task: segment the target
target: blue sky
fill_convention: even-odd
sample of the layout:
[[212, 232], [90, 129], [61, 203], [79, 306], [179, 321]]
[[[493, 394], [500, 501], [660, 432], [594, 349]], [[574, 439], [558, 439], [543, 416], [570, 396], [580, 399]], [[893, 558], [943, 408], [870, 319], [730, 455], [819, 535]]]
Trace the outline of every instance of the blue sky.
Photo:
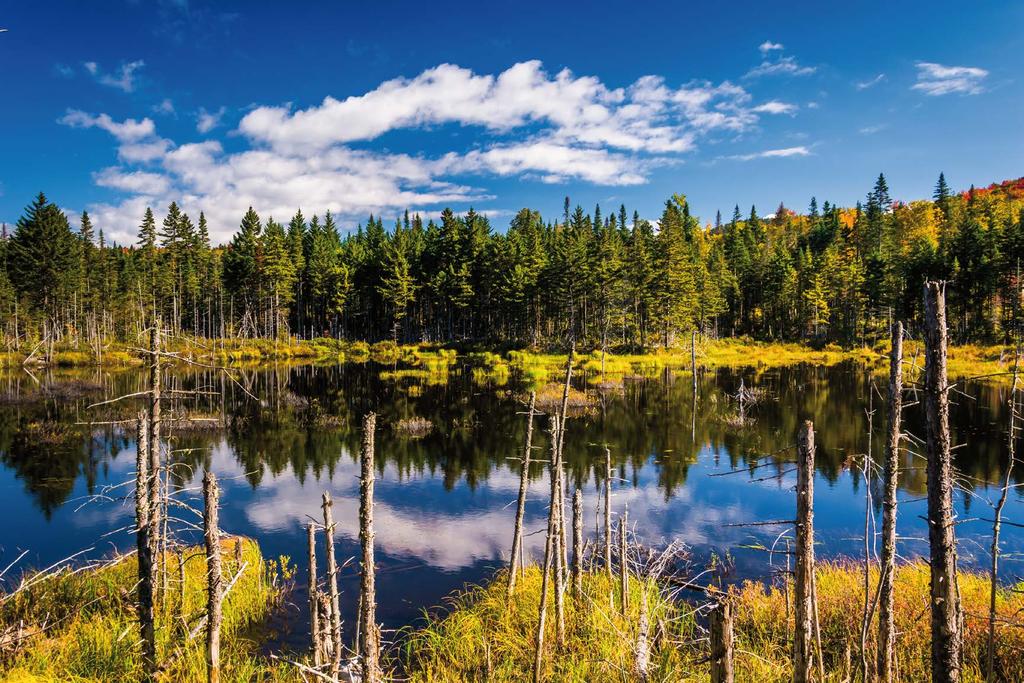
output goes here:
[[1024, 88], [1024, 3], [955, 3], [626, 3], [599, 1], [577, 6], [555, 3], [270, 3], [167, 0], [160, 2], [10, 2], [0, 6], [0, 140], [0, 220], [12, 223], [39, 190], [73, 214], [88, 208], [97, 226], [122, 243], [131, 241], [146, 204], [162, 212], [172, 198], [193, 214], [206, 210], [215, 239], [227, 239], [247, 205], [285, 220], [300, 206], [307, 215], [331, 209], [350, 227], [372, 212], [391, 218], [406, 207], [433, 215], [443, 207], [487, 211], [500, 229], [520, 206], [536, 207], [548, 218], [560, 215], [564, 195], [590, 210], [598, 201], [606, 211], [621, 204], [653, 218], [671, 193], [685, 193], [702, 219], [754, 204], [765, 214], [781, 203], [801, 210], [812, 196], [848, 205], [863, 197], [879, 171], [885, 171], [895, 198], [928, 197], [940, 169], [957, 189], [1024, 175]]

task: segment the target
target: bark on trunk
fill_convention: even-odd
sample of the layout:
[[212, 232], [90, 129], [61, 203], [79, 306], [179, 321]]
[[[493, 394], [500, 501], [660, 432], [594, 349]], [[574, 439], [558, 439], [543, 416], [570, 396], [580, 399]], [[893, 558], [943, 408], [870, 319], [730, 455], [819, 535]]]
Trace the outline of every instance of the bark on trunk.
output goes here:
[[[557, 482], [553, 461], [550, 469], [550, 502], [543, 570], [533, 673], [533, 683], [539, 683], [542, 679], [543, 656], [548, 594], [554, 554], [555, 554], [555, 539], [558, 533], [556, 514]], [[558, 416], [552, 418], [551, 432], [552, 446], [552, 461], [557, 454]]]
[[605, 502], [604, 513], [604, 561], [606, 572], [610, 582], [613, 576], [612, 561], [612, 545], [611, 498], [611, 487], [612, 473], [610, 449], [606, 446], [605, 449], [605, 465], [606, 465], [604, 493]]
[[204, 531], [207, 566], [207, 646], [206, 650], [207, 678], [208, 683], [218, 683], [220, 679], [220, 632], [222, 617], [222, 578], [218, 515], [219, 491], [215, 475], [211, 472], [207, 471], [204, 477]]
[[314, 666], [319, 667], [322, 663], [320, 659], [320, 625], [318, 605], [317, 568], [315, 522], [309, 522], [307, 528], [308, 562], [309, 571], [308, 584], [310, 620], [310, 628]]
[[143, 670], [146, 681], [152, 680], [157, 675], [153, 589], [154, 578], [153, 573], [152, 550], [150, 540], [151, 528], [149, 515], [150, 481], [148, 474], [149, 438], [147, 416], [144, 411], [137, 416], [137, 449], [135, 502], [136, 512], [136, 531], [138, 566], [137, 607], [143, 654]]
[[532, 391], [530, 395], [527, 426], [524, 450], [521, 465], [521, 472], [510, 564], [507, 591], [509, 599], [512, 597], [520, 568], [520, 559], [522, 548], [522, 528], [525, 511], [526, 498], [529, 482], [529, 467], [532, 444], [533, 422], [536, 400], [536, 392]]
[[582, 595], [582, 571], [583, 537], [583, 503], [581, 490], [577, 487], [574, 492], [573, 501], [573, 549], [572, 572], [572, 582], [574, 594], [578, 600]]
[[948, 421], [949, 411], [946, 356], [947, 340], [944, 282], [927, 282], [924, 287], [924, 311], [925, 369], [924, 392], [926, 427], [927, 485], [931, 580], [931, 659], [932, 679], [934, 683], [957, 683], [961, 677], [961, 617], [956, 565], [957, 561], [952, 500], [953, 481]]
[[360, 540], [362, 548], [362, 575], [360, 595], [361, 607], [360, 622], [361, 620], [362, 670], [364, 683], [376, 683], [380, 680], [379, 657], [379, 647], [377, 641], [377, 624], [376, 619], [373, 512], [374, 486], [375, 471], [374, 466], [374, 435], [376, 423], [376, 414], [370, 413], [363, 418], [363, 432], [361, 456], [360, 499]]
[[322, 504], [326, 542], [326, 566], [330, 604], [330, 636], [329, 641], [331, 649], [331, 676], [336, 679], [340, 670], [341, 652], [341, 631], [340, 604], [334, 542], [334, 525], [332, 509], [333, 504], [329, 490], [323, 493]]
[[793, 647], [793, 683], [807, 683], [812, 680], [814, 603], [813, 598], [814, 549], [813, 510], [813, 490], [815, 449], [813, 423], [805, 420], [798, 439], [797, 464], [797, 507], [795, 597], [795, 631]]
[[896, 322], [892, 330], [890, 361], [888, 409], [888, 427], [884, 468], [883, 526], [879, 594], [879, 624], [877, 669], [878, 679], [884, 683], [890, 683], [895, 676], [894, 653], [896, 634], [894, 616], [894, 587], [896, 546], [897, 494], [902, 404], [902, 393], [903, 327], [901, 322]]
[[734, 645], [732, 611], [731, 603], [727, 600], [720, 600], [710, 615], [710, 633], [711, 683], [734, 683], [733, 662], [733, 653]]
[[621, 609], [624, 616], [627, 612], [629, 605], [628, 582], [627, 534], [628, 515], [628, 511], [624, 509], [620, 518], [619, 533], [619, 562], [620, 584], [620, 595]]

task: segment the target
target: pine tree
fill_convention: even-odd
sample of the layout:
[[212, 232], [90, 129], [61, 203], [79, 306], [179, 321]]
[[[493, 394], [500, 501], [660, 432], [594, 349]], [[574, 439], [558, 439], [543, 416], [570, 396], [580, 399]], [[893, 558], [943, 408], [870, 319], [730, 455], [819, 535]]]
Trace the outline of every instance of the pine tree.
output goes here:
[[243, 334], [259, 332], [259, 323], [255, 316], [255, 305], [260, 295], [261, 246], [260, 237], [262, 228], [259, 216], [250, 206], [240, 224], [240, 228], [225, 251], [223, 261], [225, 288], [241, 306], [241, 317]]
[[18, 220], [15, 231], [9, 242], [8, 265], [12, 282], [18, 294], [28, 301], [33, 311], [43, 314], [48, 328], [53, 335], [59, 334], [61, 323], [70, 320], [71, 312], [69, 306], [75, 295], [75, 288], [79, 283], [80, 263], [79, 258], [80, 241], [72, 232], [63, 212], [40, 192], [34, 202], [26, 208], [25, 215]]

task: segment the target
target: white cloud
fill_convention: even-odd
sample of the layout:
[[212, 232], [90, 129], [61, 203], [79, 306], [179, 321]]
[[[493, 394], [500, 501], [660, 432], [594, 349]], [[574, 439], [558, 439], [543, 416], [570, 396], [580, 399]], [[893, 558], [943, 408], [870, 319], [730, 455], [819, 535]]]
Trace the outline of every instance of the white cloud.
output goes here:
[[941, 64], [919, 61], [916, 65], [918, 70], [916, 83], [911, 88], [915, 90], [919, 90], [930, 96], [937, 96], [955, 93], [971, 95], [979, 94], [984, 91], [983, 82], [990, 72], [979, 67], [947, 66]]
[[886, 80], [886, 74], [880, 73], [868, 80], [855, 83], [856, 90], [864, 90], [872, 87]]
[[164, 98], [158, 105], [154, 105], [152, 109], [154, 113], [165, 115], [175, 115], [175, 108], [173, 102], [170, 98]]
[[493, 147], [485, 151], [475, 150], [463, 156], [451, 155], [445, 159], [448, 169], [458, 172], [488, 171], [502, 176], [528, 174], [536, 174], [545, 183], [561, 183], [570, 178], [576, 178], [599, 185], [633, 185], [645, 183], [646, 177], [638, 171], [642, 167], [642, 163], [620, 154], [601, 149], [578, 148], [545, 141]]
[[226, 111], [226, 107], [222, 106], [217, 110], [212, 112], [208, 111], [204, 108], [200, 108], [197, 114], [197, 131], [202, 134], [206, 134], [221, 124], [221, 120]]
[[744, 161], [766, 158], [783, 158], [799, 156], [807, 156], [811, 154], [810, 149], [805, 146], [795, 146], [786, 148], [764, 150], [759, 152], [739, 155], [732, 155], [724, 158], [733, 160]]
[[887, 124], [876, 124], [878, 125], [867, 126], [860, 128], [859, 131], [862, 134], [867, 135], [871, 135], [879, 132], [887, 128]]
[[816, 71], [816, 67], [806, 66], [801, 66], [793, 56], [786, 56], [774, 61], [766, 60], [746, 73], [744, 78], [755, 78], [767, 76], [803, 76], [812, 74]]
[[155, 131], [155, 126], [153, 121], [147, 117], [140, 121], [130, 118], [120, 122], [116, 122], [108, 115], [104, 113], [95, 116], [80, 110], [68, 109], [65, 114], [58, 122], [74, 128], [88, 128], [97, 127], [111, 134], [120, 142], [133, 142], [154, 135]]
[[798, 110], [798, 106], [794, 104], [781, 102], [776, 100], [773, 100], [757, 106], [751, 110], [758, 113], [777, 114], [793, 114]]
[[238, 130], [254, 142], [292, 153], [317, 150], [337, 144], [374, 139], [391, 130], [453, 123], [482, 127], [496, 134], [528, 126], [541, 127], [553, 138], [562, 141], [648, 152], [676, 152], [691, 149], [693, 131], [721, 127], [743, 128], [752, 121], [742, 116], [742, 104], [750, 97], [742, 88], [728, 84], [695, 83], [673, 90], [658, 76], [645, 76], [626, 88], [609, 88], [595, 77], [576, 77], [566, 68], [551, 77], [537, 60], [515, 64], [496, 76], [479, 74], [448, 63], [426, 70], [412, 79], [402, 78], [387, 81], [368, 93], [340, 100], [327, 96], [320, 105], [293, 112], [287, 107], [258, 107], [243, 118]]
[[[517, 64], [495, 75], [481, 74], [445, 63], [413, 77], [390, 80], [365, 93], [342, 99], [327, 97], [318, 105], [297, 111], [288, 106], [257, 106], [242, 118], [237, 131], [241, 143], [226, 151], [218, 140], [178, 145], [158, 134], [152, 119], [114, 121], [109, 115], [69, 110], [60, 123], [81, 128], [101, 128], [115, 137], [121, 166], [98, 171], [96, 183], [125, 193], [123, 200], [86, 207], [113, 240], [132, 242], [144, 207], [162, 208], [174, 200], [192, 215], [205, 210], [214, 241], [227, 241], [250, 204], [261, 214], [285, 219], [300, 206], [308, 214], [330, 211], [349, 226], [367, 215], [416, 207], [430, 210], [494, 199], [481, 179], [498, 175], [556, 184], [573, 180], [604, 186], [625, 186], [645, 183], [654, 168], [679, 163], [704, 140], [726, 132], [731, 140], [755, 128], [763, 115], [794, 114], [798, 106], [773, 99], [754, 106], [750, 93], [732, 82], [693, 81], [674, 88], [658, 76], [645, 76], [622, 88], [611, 87], [592, 76], [577, 76], [567, 70], [549, 75], [537, 60]], [[354, 149], [352, 143], [370, 141], [398, 128], [431, 131], [442, 140], [465, 140], [437, 133], [441, 125], [478, 128], [470, 141], [432, 155]], [[197, 129], [204, 134], [214, 129], [226, 109], [198, 111]]]
[[770, 41], [771, 40], [767, 40], [759, 46], [759, 50], [763, 55], [767, 55], [769, 52], [784, 49], [783, 44]]
[[83, 65], [87, 72], [95, 78], [100, 84], [115, 88], [127, 93], [133, 92], [136, 86], [136, 77], [135, 72], [142, 68], [145, 64], [141, 59], [119, 65], [116, 74], [106, 73], [102, 71], [97, 63], [93, 61], [85, 62]]
[[141, 120], [127, 119], [121, 122], [114, 121], [110, 116], [104, 113], [94, 115], [70, 108], [58, 122], [74, 128], [99, 128], [111, 134], [119, 143], [118, 154], [121, 161], [140, 163], [149, 162], [160, 158], [171, 145], [170, 141], [155, 136], [155, 123], [148, 117]]
[[111, 188], [138, 194], [151, 195], [158, 195], [165, 194], [169, 189], [169, 182], [166, 176], [161, 174], [141, 171], [127, 172], [117, 167], [109, 167], [94, 175], [94, 181], [98, 186]]

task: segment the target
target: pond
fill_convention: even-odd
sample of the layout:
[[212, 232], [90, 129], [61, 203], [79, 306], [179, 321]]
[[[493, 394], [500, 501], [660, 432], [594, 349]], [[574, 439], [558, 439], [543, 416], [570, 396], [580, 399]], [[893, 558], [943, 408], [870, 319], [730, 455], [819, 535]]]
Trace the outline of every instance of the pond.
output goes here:
[[[165, 386], [194, 393], [164, 408], [175, 467], [173, 485], [194, 496], [204, 467], [215, 471], [222, 482], [222, 528], [257, 538], [268, 558], [287, 554], [305, 570], [305, 523], [320, 516], [320, 495], [329, 489], [334, 497], [339, 557], [358, 555], [358, 455], [360, 417], [370, 409], [378, 413], [376, 510], [379, 617], [389, 629], [408, 625], [463, 584], [484, 580], [508, 561], [525, 429], [526, 378], [517, 375], [488, 377], [460, 359], [441, 377], [421, 377], [379, 364], [303, 365], [240, 370], [231, 375], [186, 367], [168, 370]], [[817, 440], [816, 525], [819, 557], [859, 557], [863, 552], [866, 485], [859, 466], [868, 442], [868, 408], [874, 407], [872, 451], [881, 461], [885, 426], [885, 381], [852, 364], [838, 366], [706, 371], [700, 375], [695, 399], [689, 373], [666, 372], [598, 389], [593, 377], [577, 377], [575, 385], [592, 395], [591, 404], [568, 422], [565, 446], [569, 485], [583, 488], [587, 535], [595, 538], [606, 443], [614, 465], [613, 509], [627, 511], [640, 539], [654, 545], [677, 539], [687, 544], [698, 567], [714, 560], [726, 579], [771, 577], [773, 560], [762, 548], [773, 545], [782, 528], [744, 523], [792, 518], [795, 505], [792, 449], [801, 420], [814, 420]], [[145, 372], [131, 370], [47, 376], [11, 373], [0, 380], [0, 567], [29, 550], [22, 564], [40, 568], [87, 547], [92, 558], [133, 548], [131, 489], [135, 458], [132, 426], [113, 424], [141, 408], [130, 399], [89, 408], [90, 404], [146, 389]], [[961, 488], [955, 494], [962, 566], [987, 563], [991, 512], [1006, 465], [1007, 387], [969, 383], [955, 397], [950, 416]], [[926, 553], [924, 461], [912, 441], [900, 475], [899, 550], [904, 558]], [[548, 485], [542, 462], [534, 464], [526, 513], [526, 554], [541, 557]], [[347, 623], [355, 623], [357, 562], [343, 570], [342, 589]], [[395, 424], [412, 416], [426, 418], [434, 427], [421, 439], [400, 435]], [[1024, 551], [1024, 529], [1004, 526], [1005, 553]], [[739, 425], [735, 395], [741, 385], [758, 395]], [[905, 410], [906, 432], [924, 436], [920, 405]], [[546, 457], [547, 417], [538, 417], [535, 432], [536, 457]], [[870, 483], [875, 525], [881, 529], [881, 488], [876, 474]], [[1024, 522], [1019, 489], [1013, 490], [1005, 518]], [[303, 642], [305, 616], [297, 612], [289, 638]], [[1008, 578], [1019, 570], [1011, 556], [1005, 565]], [[204, 416], [174, 425], [176, 415]], [[304, 605], [301, 587], [292, 602]]]

